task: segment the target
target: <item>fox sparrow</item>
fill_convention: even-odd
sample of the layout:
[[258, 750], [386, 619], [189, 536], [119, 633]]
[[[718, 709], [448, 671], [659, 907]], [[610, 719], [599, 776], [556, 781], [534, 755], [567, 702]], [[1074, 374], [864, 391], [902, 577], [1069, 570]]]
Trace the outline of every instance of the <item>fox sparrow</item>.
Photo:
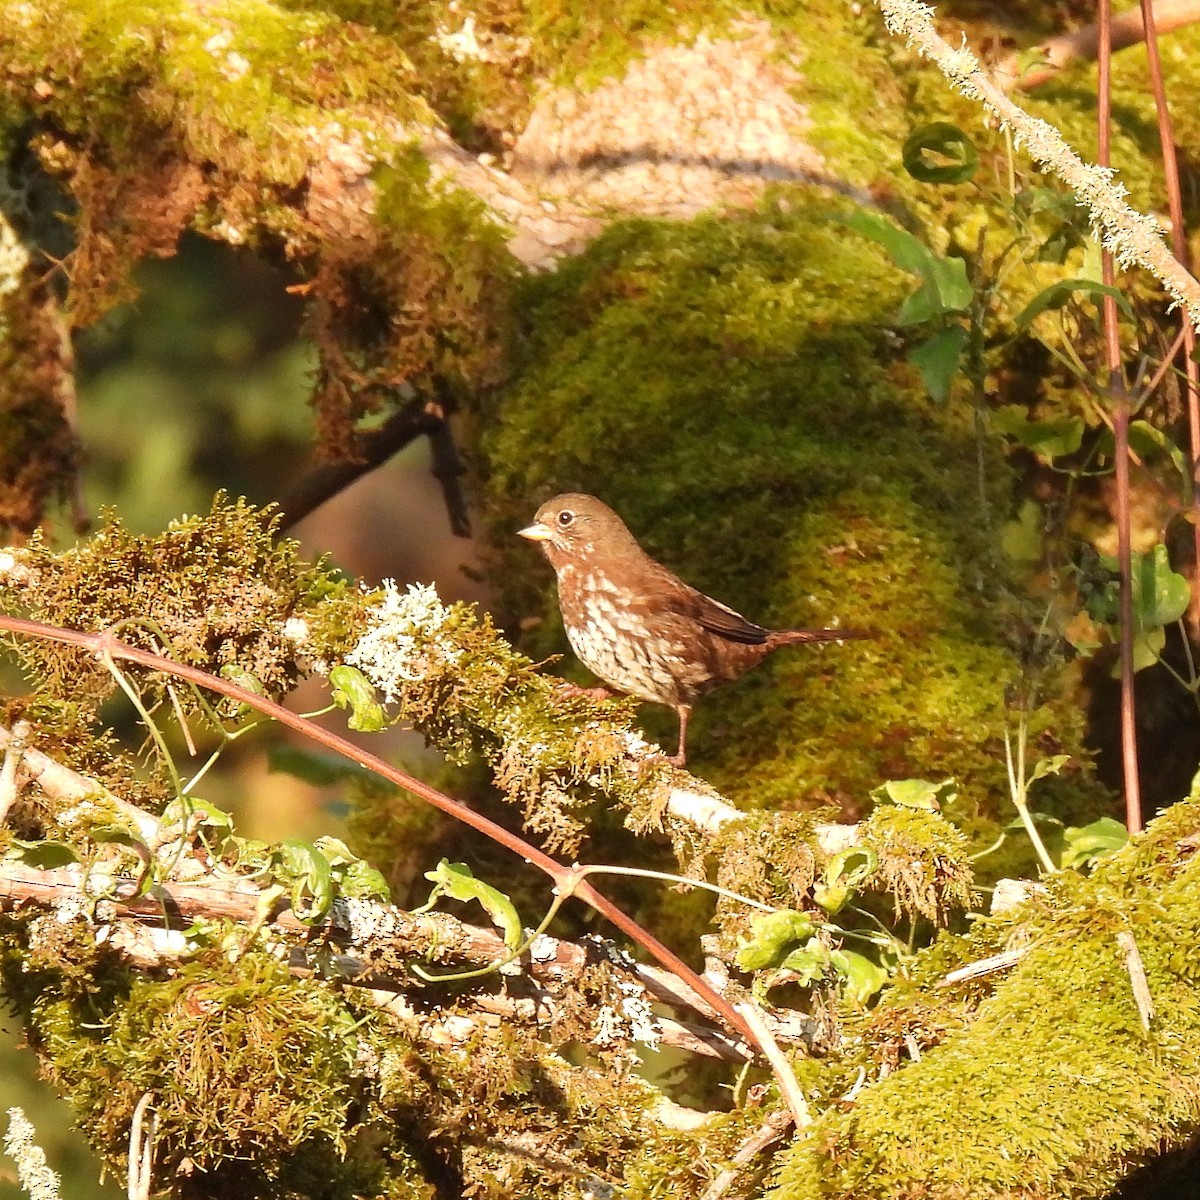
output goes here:
[[688, 719], [695, 700], [713, 687], [739, 677], [780, 646], [871, 636], [861, 631], [834, 629], [765, 629], [695, 589], [648, 556], [613, 509], [588, 494], [562, 494], [542, 505], [530, 526], [519, 531], [520, 536], [539, 542], [556, 572], [560, 606], [567, 637], [577, 657], [608, 685], [641, 699], [674, 707], [680, 722], [679, 749], [670, 761], [684, 765]]

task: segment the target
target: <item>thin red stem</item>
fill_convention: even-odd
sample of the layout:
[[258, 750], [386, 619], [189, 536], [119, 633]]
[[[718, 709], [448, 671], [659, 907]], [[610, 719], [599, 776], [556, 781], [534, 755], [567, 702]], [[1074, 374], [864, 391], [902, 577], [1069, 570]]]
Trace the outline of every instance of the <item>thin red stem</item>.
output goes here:
[[[1122, 373], [1115, 298], [1105, 294], [1102, 307], [1105, 349], [1113, 411], [1120, 594], [1121, 743], [1127, 829], [1132, 833], [1142, 828], [1135, 718], [1133, 641], [1134, 635], [1129, 468], [1129, 443], [1130, 401]], [[1101, 166], [1110, 165], [1111, 95], [1111, 0], [1100, 0], [1098, 96], [1098, 159]], [[1115, 273], [1111, 251], [1102, 251], [1103, 281], [1110, 287], [1114, 285]]]
[[[1155, 100], [1171, 226], [1172, 245], [1175, 256], [1186, 269], [1192, 270], [1186, 233], [1177, 156], [1171, 115], [1167, 101], [1157, 37], [1156, 18], [1151, 0], [1140, 0], [1151, 81]], [[1189, 455], [1192, 468], [1192, 507], [1196, 508], [1197, 474], [1200, 469], [1200, 365], [1194, 360], [1195, 329], [1185, 313], [1181, 315], [1189, 436]], [[1194, 637], [1200, 625], [1200, 590], [1194, 585], [1200, 571], [1200, 524], [1193, 522], [1194, 558], [1192, 600], [1186, 634]]]

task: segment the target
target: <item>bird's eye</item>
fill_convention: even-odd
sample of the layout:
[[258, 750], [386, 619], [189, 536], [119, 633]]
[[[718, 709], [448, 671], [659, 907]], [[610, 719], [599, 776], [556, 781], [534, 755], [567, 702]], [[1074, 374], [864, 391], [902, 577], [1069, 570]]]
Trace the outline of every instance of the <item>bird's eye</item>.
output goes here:
[[575, 513], [570, 510], [563, 510], [558, 513], [557, 520], [559, 525], [564, 528], [568, 527], [575, 521]]

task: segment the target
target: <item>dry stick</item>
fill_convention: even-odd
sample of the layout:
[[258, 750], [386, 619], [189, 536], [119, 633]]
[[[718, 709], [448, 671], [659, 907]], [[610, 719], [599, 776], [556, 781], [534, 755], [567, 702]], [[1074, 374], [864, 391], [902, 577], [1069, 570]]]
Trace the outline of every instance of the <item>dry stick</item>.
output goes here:
[[[1155, 101], [1163, 160], [1164, 180], [1168, 198], [1173, 252], [1180, 262], [1190, 269], [1190, 254], [1187, 240], [1177, 156], [1171, 116], [1166, 97], [1156, 26], [1159, 15], [1148, 0], [1140, 0], [1150, 73]], [[1194, 359], [1195, 331], [1189, 321], [1183, 320], [1182, 327], [1192, 487], [1192, 507], [1196, 506], [1195, 487], [1200, 461], [1200, 365]], [[1185, 630], [1185, 636], [1195, 635], [1200, 627], [1200, 590], [1195, 586], [1200, 570], [1200, 524], [1193, 523], [1194, 553], [1192, 598], [1188, 612], [1190, 630]], [[1200, 2], [1190, 0], [1194, 19], [1200, 16]]]
[[798, 1130], [806, 1129], [813, 1122], [802, 1090], [787, 1060], [767, 1025], [763, 1015], [755, 1002], [749, 1000], [738, 1005], [738, 1010], [754, 1034], [754, 1040], [771, 1066], [784, 1099], [790, 1110]]
[[322, 463], [296, 483], [280, 503], [280, 515], [276, 528], [278, 535], [290, 529], [323, 504], [365, 475], [376, 469], [420, 436], [432, 436], [444, 422], [440, 412], [431, 410], [424, 402], [415, 401], [391, 416], [376, 429], [360, 434], [356, 442], [357, 460]]
[[765, 1149], [783, 1136], [793, 1121], [792, 1113], [787, 1109], [776, 1111], [768, 1115], [760, 1128], [744, 1141], [732, 1158], [730, 1166], [718, 1174], [699, 1200], [720, 1200], [735, 1182], [741, 1168], [747, 1165]]
[[1144, 1030], [1148, 1033], [1155, 1014], [1153, 1002], [1143, 962], [1133, 933], [1127, 929], [1117, 932], [1116, 939], [1125, 956], [1125, 964], [1131, 987]]
[[[1098, 25], [1093, 25], [1050, 38], [1033, 48], [1042, 52], [1047, 61], [1020, 73], [1017, 54], [1010, 55], [995, 68], [997, 77], [1006, 90], [1030, 91], [1054, 79], [1064, 67], [1077, 60], [1091, 60], [1097, 57], [1100, 42]], [[1150, 37], [1155, 26], [1160, 32], [1169, 32], [1200, 20], [1200, 0], [1159, 0], [1153, 8]], [[1148, 39], [1143, 14], [1147, 6], [1143, 0], [1142, 9], [1126, 11], [1115, 16], [1111, 24], [1111, 50], [1116, 52]]]
[[18, 771], [27, 746], [27, 741], [30, 728], [28, 721], [19, 720], [14, 725], [11, 735], [3, 745], [5, 751], [0, 771], [0, 826], [6, 821], [8, 812], [16, 800], [19, 793]]
[[[0, 613], [0, 629], [81, 648], [103, 659], [128, 661], [169, 675], [174, 675], [261, 712], [360, 765], [502, 845], [553, 879], [558, 895], [574, 895], [599, 913], [700, 994], [742, 1038], [766, 1052], [766, 1048], [732, 1004], [675, 954], [571, 868], [563, 866], [534, 845], [435, 788], [275, 702], [201, 670], [121, 642], [108, 633], [92, 634]], [[779, 1079], [781, 1090], [787, 1087], [784, 1079]]]
[[[1133, 614], [1129, 452], [1130, 399], [1122, 373], [1115, 296], [1106, 293], [1102, 300], [1103, 328], [1110, 394], [1112, 398], [1120, 587], [1120, 604], [1121, 740], [1127, 828], [1132, 835], [1142, 828], [1134, 700], [1134, 633]], [[1103, 169], [1110, 164], [1111, 112], [1111, 0], [1101, 0], [1098, 94], [1098, 161]], [[1115, 269], [1112, 252], [1107, 247], [1102, 250], [1103, 283], [1110, 288], [1115, 285]]]

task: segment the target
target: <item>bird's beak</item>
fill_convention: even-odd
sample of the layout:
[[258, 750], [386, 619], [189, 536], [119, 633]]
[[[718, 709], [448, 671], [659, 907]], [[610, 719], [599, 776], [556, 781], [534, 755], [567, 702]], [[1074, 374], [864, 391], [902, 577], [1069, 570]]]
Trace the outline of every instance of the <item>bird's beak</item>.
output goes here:
[[547, 526], [538, 522], [517, 532], [519, 536], [537, 542], [542, 542], [550, 540], [553, 536], [553, 531]]

